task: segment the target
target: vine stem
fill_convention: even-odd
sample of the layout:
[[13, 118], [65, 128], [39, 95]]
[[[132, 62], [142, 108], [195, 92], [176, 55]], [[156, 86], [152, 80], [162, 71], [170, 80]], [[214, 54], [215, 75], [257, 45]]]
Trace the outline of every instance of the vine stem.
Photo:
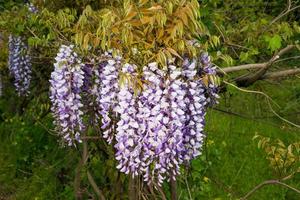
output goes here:
[[139, 199], [137, 197], [137, 193], [136, 188], [137, 190], [136, 185], [136, 180], [131, 176], [129, 177], [128, 190], [128, 196], [129, 200], [135, 200]]
[[82, 194], [80, 190], [81, 180], [81, 172], [84, 165], [87, 159], [88, 152], [87, 143], [86, 141], [83, 141], [83, 151], [82, 156], [78, 164], [76, 171], [74, 182], [74, 188], [75, 196], [76, 200], [81, 200], [82, 198]]
[[170, 181], [171, 193], [171, 200], [177, 200], [178, 199], [177, 192], [177, 183], [175, 179], [174, 181], [172, 177]]
[[297, 189], [287, 184], [282, 182], [279, 180], [268, 180], [266, 181], [265, 181], [254, 187], [251, 191], [247, 193], [244, 197], [240, 198], [240, 200], [245, 200], [249, 198], [251, 196], [258, 190], [263, 187], [267, 185], [276, 185], [274, 184], [282, 186], [294, 191], [295, 192], [299, 194], [300, 194], [300, 190]]
[[97, 195], [100, 200], [105, 200], [105, 198], [102, 192], [98, 187], [93, 177], [87, 169], [87, 176], [90, 183], [93, 189]]
[[[81, 173], [82, 169], [85, 164], [87, 160], [88, 154], [88, 150], [87, 141], [83, 140], [83, 149], [82, 156], [80, 160], [76, 169], [76, 171], [74, 181], [74, 188], [75, 196], [76, 200], [81, 200], [82, 198], [82, 194], [80, 190], [81, 180]], [[83, 136], [86, 136], [86, 132], [85, 131]]]

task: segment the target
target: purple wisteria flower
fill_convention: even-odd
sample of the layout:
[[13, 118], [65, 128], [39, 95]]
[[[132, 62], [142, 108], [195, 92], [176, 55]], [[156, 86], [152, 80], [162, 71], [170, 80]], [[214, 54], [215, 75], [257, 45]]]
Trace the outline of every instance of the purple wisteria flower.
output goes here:
[[36, 14], [38, 11], [37, 7], [35, 7], [32, 3], [28, 3], [27, 6], [29, 11], [32, 13]]
[[[133, 88], [131, 88], [128, 79], [125, 79], [123, 84], [120, 89], [118, 93], [118, 106], [114, 109], [120, 115], [120, 119], [117, 124], [117, 132], [115, 137], [116, 141], [115, 147], [117, 151], [116, 154], [116, 158], [119, 162], [118, 169], [126, 174], [132, 173], [133, 176], [138, 175], [138, 171], [141, 162], [139, 158], [141, 155], [141, 143], [139, 143], [139, 127], [140, 127], [137, 115], [138, 110], [137, 109], [136, 98], [135, 100]], [[126, 63], [122, 68], [122, 72], [124, 76], [133, 75], [135, 71], [135, 67]]]
[[89, 123], [90, 123], [96, 126], [100, 123], [99, 121], [101, 117], [100, 114], [100, 108], [99, 101], [98, 97], [100, 96], [101, 84], [99, 77], [99, 65], [96, 64], [95, 60], [91, 59], [93, 60], [88, 60], [84, 65], [83, 67], [84, 77], [82, 89], [82, 98], [83, 103], [85, 106], [85, 112], [90, 115], [89, 116]]
[[[160, 186], [165, 179], [174, 178], [179, 174], [180, 165], [183, 161], [183, 154], [184, 148], [183, 139], [183, 131], [185, 124], [186, 118], [184, 110], [186, 106], [183, 100], [185, 96], [184, 83], [180, 78], [181, 72], [177, 67], [171, 64], [169, 66], [170, 78], [165, 77], [167, 73], [157, 68], [157, 63], [152, 63], [144, 67], [144, 74], [143, 79], [146, 83], [143, 91], [135, 98], [133, 90], [127, 81], [121, 89], [118, 95], [119, 104], [116, 110], [120, 115], [120, 120], [117, 124], [118, 126], [116, 136], [117, 143], [114, 147], [117, 149], [116, 158], [120, 163], [117, 167], [120, 171], [133, 176], [142, 175], [145, 182], [157, 182]], [[123, 69], [124, 72], [134, 75], [134, 69], [132, 65], [126, 64]]]
[[184, 72], [187, 81], [186, 90], [186, 95], [184, 101], [187, 106], [185, 111], [187, 119], [185, 128], [184, 129], [184, 144], [185, 148], [184, 155], [184, 160], [189, 161], [194, 158], [200, 155], [203, 142], [205, 135], [203, 132], [204, 124], [205, 119], [204, 119], [206, 111], [206, 103], [207, 105], [205, 94], [205, 88], [203, 83], [196, 76], [197, 72], [196, 65], [197, 63], [195, 59], [191, 61], [185, 59], [183, 64]]
[[[163, 119], [161, 121], [163, 128], [162, 130], [165, 132], [165, 137], [162, 138], [159, 149], [157, 149], [159, 153], [158, 155], [159, 161], [158, 165], [156, 167], [158, 174], [158, 181], [160, 185], [165, 178], [171, 178], [175, 181], [176, 176], [180, 174], [180, 165], [183, 161], [182, 153], [184, 150], [183, 135], [183, 131], [185, 124], [186, 118], [184, 110], [186, 106], [183, 100], [186, 92], [184, 89], [184, 83], [181, 78], [182, 71], [172, 63], [169, 63], [168, 68], [168, 78], [164, 80], [163, 97], [161, 101], [161, 111], [163, 115]], [[164, 175], [160, 173], [161, 168], [165, 171]]]
[[77, 55], [73, 50], [74, 46], [73, 45], [69, 46], [62, 45], [56, 58], [55, 57], [56, 62], [54, 65], [54, 70], [51, 74], [50, 85], [50, 99], [52, 103], [52, 111], [54, 114], [55, 120], [55, 124], [60, 134], [67, 143], [70, 146], [74, 145], [74, 140], [81, 143], [80, 134], [84, 130], [84, 125], [82, 119], [83, 114], [82, 109], [83, 105], [81, 101], [81, 93], [84, 81], [84, 76], [83, 65]]
[[[27, 96], [29, 93], [29, 89], [31, 78], [32, 71], [31, 60], [29, 53], [29, 49], [27, 44], [25, 42], [25, 38], [18, 36], [10, 35], [9, 38], [9, 52], [8, 67], [11, 75], [13, 76], [14, 80], [14, 84], [19, 96]], [[31, 4], [28, 4], [28, 10], [33, 13], [37, 13], [37, 9]]]
[[29, 93], [29, 89], [31, 77], [31, 65], [28, 47], [24, 42], [22, 37], [10, 35], [9, 38], [9, 57], [8, 66], [10, 73], [14, 78], [14, 84], [19, 96], [28, 95]]
[[151, 63], [144, 67], [144, 80], [146, 83], [142, 92], [139, 98], [139, 109], [138, 118], [143, 125], [141, 128], [141, 135], [143, 146], [143, 154], [144, 156], [139, 159], [142, 161], [141, 168], [141, 172], [143, 175], [144, 181], [149, 182], [153, 182], [153, 181], [161, 183], [164, 179], [167, 171], [165, 168], [160, 166], [160, 159], [159, 155], [163, 154], [165, 149], [164, 150], [163, 143], [167, 141], [168, 130], [165, 125], [170, 121], [169, 116], [161, 110], [165, 110], [170, 106], [163, 94], [164, 90], [164, 78], [166, 73], [158, 68], [157, 63]]
[[[170, 60], [164, 70], [160, 69], [157, 63], [153, 62], [143, 67], [142, 74], [138, 73], [137, 66], [132, 64], [122, 64], [123, 60], [120, 56], [113, 56], [111, 52], [106, 52], [100, 56], [101, 60], [88, 63], [83, 65], [73, 50], [73, 46], [62, 46], [56, 58], [55, 69], [51, 76], [51, 100], [53, 104], [52, 108], [56, 120], [56, 124], [70, 146], [74, 143], [74, 139], [80, 142], [80, 133], [84, 128], [82, 121], [82, 111], [81, 94], [86, 98], [85, 105], [92, 106], [95, 113], [97, 123], [101, 124], [103, 136], [108, 142], [114, 144], [116, 161], [118, 161], [117, 169], [124, 173], [133, 176], [142, 176], [145, 182], [161, 185], [164, 180], [176, 179], [180, 172], [181, 164], [186, 163], [200, 155], [205, 137], [204, 130], [207, 107], [217, 102], [217, 85], [209, 79], [209, 85], [204, 84], [203, 76], [216, 76], [216, 70], [208, 55], [204, 54], [199, 58], [192, 59], [185, 58], [181, 66], [175, 66], [175, 59]], [[144, 83], [142, 90], [137, 92], [135, 86], [137, 77]]]
[[114, 109], [115, 110], [117, 103], [117, 95], [119, 88], [118, 81], [118, 77], [119, 71], [121, 67], [121, 57], [119, 56], [113, 57], [110, 52], [106, 52], [103, 56], [106, 60], [100, 64], [99, 72], [96, 72], [97, 82], [99, 83], [98, 88], [98, 92], [97, 101], [100, 107], [100, 112], [102, 119], [101, 121], [102, 123], [101, 129], [103, 130], [103, 136], [110, 144], [114, 138], [113, 133], [113, 119], [111, 118], [116, 118]]
[[[211, 59], [207, 52], [203, 53], [202, 53], [200, 57], [200, 63], [201, 65], [202, 73], [208, 75], [210, 78], [216, 76], [216, 66], [212, 64]], [[209, 106], [214, 106], [212, 105], [218, 104], [218, 99], [220, 98], [218, 94], [219, 90], [218, 85], [210, 80], [207, 81], [209, 81], [208, 84], [206, 91], [207, 97], [207, 101]]]

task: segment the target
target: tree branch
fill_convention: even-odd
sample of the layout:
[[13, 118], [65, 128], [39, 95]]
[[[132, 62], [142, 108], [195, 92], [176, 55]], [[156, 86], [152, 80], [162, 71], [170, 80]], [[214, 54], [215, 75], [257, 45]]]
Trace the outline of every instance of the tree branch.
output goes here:
[[137, 198], [137, 194], [136, 181], [130, 174], [129, 178], [128, 189], [128, 196], [129, 200], [135, 200], [139, 199]]
[[[253, 64], [249, 64], [236, 66], [219, 69], [217, 73], [220, 75], [228, 73], [233, 72], [250, 69], [260, 69], [253, 73], [247, 74], [246, 74], [236, 78], [235, 81], [236, 82], [238, 86], [242, 86], [246, 87], [250, 85], [251, 85], [258, 80], [264, 79], [262, 78], [275, 61], [277, 61], [280, 57], [289, 52], [297, 46], [294, 45], [288, 45], [288, 46], [280, 50], [278, 53], [274, 54], [272, 58], [267, 62]], [[293, 73], [297, 73], [294, 70]], [[286, 71], [285, 73], [282, 74], [286, 74]], [[293, 74], [290, 72], [289, 72], [289, 73]]]
[[217, 72], [219, 75], [223, 75], [227, 73], [230, 73], [244, 70], [255, 69], [262, 69], [259, 71], [265, 71], [282, 56], [287, 53], [289, 52], [297, 46], [293, 45], [288, 45], [288, 46], [280, 50], [278, 53], [274, 54], [272, 58], [267, 62], [257, 63], [251, 64], [247, 64], [235, 66], [228, 67], [219, 69]]
[[177, 200], [178, 199], [177, 192], [177, 183], [175, 179], [174, 181], [172, 177], [170, 181], [171, 196], [171, 200]]
[[[75, 177], [74, 182], [74, 188], [75, 196], [76, 200], [81, 200], [82, 198], [82, 194], [80, 190], [81, 180], [81, 171], [83, 167], [86, 162], [88, 153], [87, 141], [85, 140], [83, 140], [83, 150], [81, 160], [80, 160], [76, 169]], [[84, 137], [86, 135], [85, 131], [84, 133]]]
[[105, 200], [105, 198], [102, 192], [98, 187], [94, 179], [88, 170], [87, 173], [88, 180], [90, 183], [93, 189], [97, 195], [100, 200]]
[[258, 63], [256, 64], [248, 64], [236, 66], [228, 67], [219, 69], [217, 72], [218, 74], [222, 74], [223, 75], [227, 73], [237, 72], [238, 71], [252, 69], [256, 69], [265, 67], [268, 64], [266, 63]]
[[286, 10], [284, 11], [271, 21], [266, 29], [273, 24], [283, 17], [290, 13], [291, 12], [299, 8], [300, 8], [300, 5], [296, 6], [292, 8], [291, 1], [292, 0], [288, 0], [288, 5]]
[[300, 74], [300, 68], [296, 68], [298, 69], [292, 69], [286, 70], [275, 72], [266, 73], [266, 74], [261, 77], [261, 79], [273, 79], [289, 76], [293, 75]]
[[292, 190], [297, 193], [300, 194], [300, 190], [297, 189], [280, 181], [281, 180], [269, 180], [265, 181], [261, 183], [255, 187], [243, 197], [239, 199], [241, 200], [245, 200], [247, 199], [252, 195], [258, 190], [263, 187], [267, 185], [273, 185], [275, 184], [280, 185], [287, 188]]

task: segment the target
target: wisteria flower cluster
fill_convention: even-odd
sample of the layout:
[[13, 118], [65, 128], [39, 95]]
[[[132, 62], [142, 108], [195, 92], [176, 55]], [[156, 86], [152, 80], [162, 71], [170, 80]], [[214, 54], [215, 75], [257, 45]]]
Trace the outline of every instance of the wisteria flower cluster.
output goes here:
[[[88, 105], [93, 106], [96, 118], [103, 132], [102, 136], [110, 143], [114, 144], [116, 151], [117, 168], [121, 171], [132, 176], [143, 176], [145, 182], [162, 184], [164, 180], [175, 179], [180, 173], [180, 166], [201, 154], [201, 150], [205, 137], [204, 130], [206, 108], [216, 102], [218, 87], [211, 82], [205, 84], [201, 77], [205, 75], [215, 75], [215, 68], [211, 63], [208, 55], [204, 54], [198, 59], [185, 59], [181, 67], [176, 66], [175, 61], [169, 61], [167, 70], [160, 69], [155, 62], [143, 67], [142, 74], [138, 73], [137, 66], [124, 62], [120, 56], [113, 56], [111, 52], [106, 52], [100, 56], [102, 60], [98, 62], [94, 61], [88, 64], [83, 65], [71, 46], [62, 46], [56, 58], [55, 69], [51, 76], [51, 99], [56, 122], [65, 140], [72, 146], [74, 137], [80, 143], [80, 133], [84, 128], [82, 117], [86, 112], [81, 98], [82, 92], [92, 96], [93, 101], [89, 101]], [[134, 87], [137, 76], [144, 83], [142, 91], [136, 92]]]
[[[217, 74], [216, 70], [216, 66], [215, 66], [211, 63], [211, 59], [209, 55], [206, 52], [202, 54], [200, 58], [200, 61], [202, 65], [202, 74], [206, 74], [211, 77], [215, 77]], [[208, 89], [206, 90], [208, 95], [207, 98], [208, 103], [211, 105], [217, 104], [218, 102], [219, 97], [218, 92], [218, 86], [214, 82], [210, 81], [208, 83]]]
[[[14, 84], [19, 96], [25, 96], [29, 94], [29, 89], [31, 78], [32, 71], [31, 60], [28, 46], [25, 42], [25, 38], [18, 36], [10, 35], [9, 38], [9, 54], [8, 67], [10, 72], [14, 79]], [[29, 3], [28, 8], [29, 12], [33, 13], [37, 13], [37, 9], [33, 4]]]
[[51, 74], [50, 85], [51, 83], [50, 92], [50, 99], [52, 103], [52, 109], [55, 119], [55, 123], [57, 126], [59, 132], [67, 143], [70, 146], [74, 145], [74, 139], [79, 142], [81, 142], [80, 133], [84, 130], [83, 117], [82, 119], [83, 114], [82, 109], [83, 105], [81, 101], [81, 96], [82, 88], [84, 80], [84, 76], [83, 65], [77, 55], [73, 50], [73, 46], [68, 46], [62, 45], [55, 59], [54, 70]]
[[[191, 61], [185, 60], [183, 68], [176, 67], [173, 63], [169, 63], [167, 72], [161, 70], [157, 67], [157, 63], [151, 63], [143, 69], [145, 85], [143, 91], [135, 98], [134, 92], [127, 82], [120, 90], [118, 97], [118, 106], [116, 110], [120, 115], [120, 120], [117, 124], [116, 139], [116, 159], [120, 162], [117, 167], [120, 171], [133, 176], [142, 175], [146, 182], [156, 182], [161, 185], [164, 179], [174, 179], [180, 172], [180, 165], [184, 162], [192, 159], [201, 154], [201, 149], [205, 135], [203, 132], [206, 109], [208, 104], [207, 93], [210, 89], [197, 77], [196, 60]], [[123, 72], [135, 75], [135, 67], [126, 63], [123, 67]]]
[[14, 78], [14, 84], [19, 96], [26, 95], [30, 94], [29, 93], [29, 89], [31, 77], [31, 65], [28, 47], [23, 40], [25, 39], [21, 38], [23, 37], [10, 35], [9, 38], [9, 60], [8, 62], [9, 70], [11, 74]]
[[97, 97], [97, 101], [99, 105], [100, 109], [100, 114], [102, 118], [102, 124], [101, 128], [103, 131], [103, 138], [107, 139], [108, 143], [111, 143], [113, 139], [113, 118], [116, 118], [115, 110], [117, 103], [117, 95], [119, 90], [118, 79], [118, 72], [121, 66], [121, 57], [117, 55], [114, 59], [111, 53], [105, 52], [104, 56], [107, 60], [100, 63], [101, 66], [99, 76], [97, 80], [102, 85], [98, 88], [100, 89]]

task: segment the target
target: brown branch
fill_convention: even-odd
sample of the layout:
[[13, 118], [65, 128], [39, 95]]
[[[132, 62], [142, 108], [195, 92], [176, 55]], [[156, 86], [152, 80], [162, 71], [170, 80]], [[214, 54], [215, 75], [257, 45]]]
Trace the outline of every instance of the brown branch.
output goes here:
[[135, 200], [139, 199], [137, 197], [136, 184], [136, 180], [130, 175], [129, 179], [128, 188], [128, 196], [129, 200]]
[[236, 82], [238, 86], [242, 86], [246, 87], [250, 85], [251, 85], [262, 77], [272, 65], [275, 61], [283, 55], [295, 48], [295, 45], [288, 45], [288, 46], [281, 50], [272, 57], [265, 65], [265, 66], [260, 69], [256, 72], [252, 74], [250, 74], [246, 76], [242, 76], [235, 79], [235, 83]]
[[[288, 45], [288, 46], [281, 50], [277, 53], [267, 62], [257, 63], [251, 64], [247, 64], [235, 66], [228, 67], [224, 68], [220, 68], [217, 72], [219, 75], [223, 75], [227, 73], [230, 73], [244, 70], [259, 69], [264, 69], [264, 71], [268, 69], [273, 63], [277, 62], [278, 59], [283, 55], [287, 53], [293, 49], [294, 47], [295, 49], [295, 45]], [[294, 57], [297, 58], [299, 57]]]
[[269, 180], [265, 181], [261, 183], [255, 187], [243, 197], [239, 199], [241, 200], [245, 200], [249, 198], [251, 196], [258, 190], [263, 187], [267, 185], [274, 185], [276, 184], [287, 188], [296, 192], [300, 194], [300, 190], [297, 189], [280, 181], [281, 180]]
[[157, 189], [161, 195], [161, 199], [166, 200], [167, 200], [166, 195], [165, 196], [164, 192], [160, 186], [155, 187], [157, 188]]
[[87, 173], [88, 180], [90, 183], [93, 189], [97, 195], [100, 200], [105, 200], [105, 198], [102, 191], [99, 189], [94, 179], [88, 170]]
[[217, 72], [218, 74], [222, 74], [235, 72], [243, 70], [254, 69], [262, 68], [266, 66], [268, 64], [266, 63], [259, 63], [257, 64], [248, 64], [236, 66], [228, 67], [219, 69]]
[[177, 183], [175, 179], [174, 181], [172, 177], [170, 181], [171, 196], [171, 200], [177, 200], [178, 199], [177, 192]]
[[283, 17], [290, 13], [291, 12], [299, 8], [300, 8], [300, 5], [296, 6], [292, 8], [291, 7], [291, 1], [289, 0], [288, 3], [288, 8], [284, 11], [271, 21], [266, 29], [273, 24]]
[[289, 57], [282, 59], [280, 59], [274, 62], [275, 63], [277, 63], [289, 60], [300, 59], [300, 56], [291, 56], [293, 57]]
[[296, 68], [298, 69], [292, 69], [286, 70], [275, 72], [266, 73], [266, 74], [261, 77], [261, 79], [273, 79], [285, 77], [294, 75], [299, 74], [300, 74], [300, 68]]
[[[76, 169], [75, 177], [74, 182], [74, 188], [75, 196], [76, 200], [81, 200], [83, 198], [80, 190], [81, 180], [81, 171], [83, 167], [86, 162], [88, 153], [87, 141], [85, 140], [83, 140], [83, 150], [81, 160], [80, 160]], [[86, 135], [85, 131], [84, 133], [84, 137]]]

